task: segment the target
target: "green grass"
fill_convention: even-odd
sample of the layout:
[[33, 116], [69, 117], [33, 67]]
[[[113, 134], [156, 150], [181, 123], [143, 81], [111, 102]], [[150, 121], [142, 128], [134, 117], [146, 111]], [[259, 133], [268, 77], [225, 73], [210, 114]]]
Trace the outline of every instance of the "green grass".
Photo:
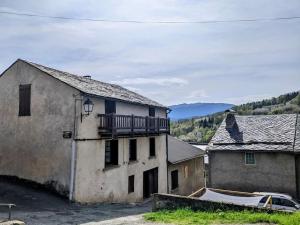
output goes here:
[[241, 211], [241, 212], [230, 211], [208, 212], [193, 211], [189, 209], [180, 209], [173, 211], [160, 211], [156, 212], [148, 213], [143, 216], [146, 221], [168, 223], [179, 225], [198, 225], [221, 224], [228, 224], [259, 223], [271, 223], [281, 225], [300, 225], [300, 212], [294, 213], [272, 213], [270, 214], [262, 212]]

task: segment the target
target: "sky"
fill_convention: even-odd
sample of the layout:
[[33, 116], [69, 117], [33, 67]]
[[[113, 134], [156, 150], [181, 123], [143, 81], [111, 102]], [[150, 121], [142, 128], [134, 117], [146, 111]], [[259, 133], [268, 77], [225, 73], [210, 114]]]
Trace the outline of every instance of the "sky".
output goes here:
[[[200, 102], [223, 102], [237, 104], [263, 99], [294, 91], [300, 90], [300, 19], [288, 20], [224, 23], [194, 23], [172, 24], [150, 23], [120, 23], [65, 20], [0, 14], [0, 72], [4, 70], [17, 59], [20, 58], [69, 72], [82, 75], [91, 75], [93, 79], [118, 84], [166, 105]], [[110, 1], [88, 0], [25, 0], [0, 0], [0, 11], [70, 17], [115, 20], [161, 21], [190, 21], [227, 20], [300, 16], [300, 0], [147, 0], [114, 0]]]

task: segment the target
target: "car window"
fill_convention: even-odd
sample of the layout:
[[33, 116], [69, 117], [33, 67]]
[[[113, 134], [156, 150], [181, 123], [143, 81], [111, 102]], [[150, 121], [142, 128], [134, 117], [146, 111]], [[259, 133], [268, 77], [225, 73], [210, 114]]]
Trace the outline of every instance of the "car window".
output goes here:
[[281, 205], [281, 199], [280, 198], [272, 197], [272, 204], [277, 205]]
[[289, 207], [295, 207], [295, 204], [289, 200], [285, 199], [281, 199], [281, 205]]
[[260, 203], [266, 203], [267, 200], [269, 196], [267, 196], [263, 197], [260, 201]]

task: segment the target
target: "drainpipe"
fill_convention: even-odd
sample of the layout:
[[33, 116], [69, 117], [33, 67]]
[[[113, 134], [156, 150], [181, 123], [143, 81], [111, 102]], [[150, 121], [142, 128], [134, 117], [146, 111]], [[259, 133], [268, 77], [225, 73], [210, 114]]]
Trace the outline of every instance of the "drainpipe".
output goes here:
[[[169, 193], [169, 174], [168, 159], [168, 135], [169, 135], [167, 132], [166, 137], [166, 158], [167, 174], [167, 193]], [[166, 112], [166, 120], [168, 117], [168, 115], [171, 111], [171, 109], [167, 109]], [[169, 126], [169, 130], [170, 128], [170, 124], [168, 124]]]
[[75, 175], [76, 159], [77, 151], [76, 146], [76, 142], [74, 139], [72, 142], [72, 147], [71, 164], [71, 168], [70, 185], [69, 196], [69, 200], [72, 201], [74, 197], [74, 193], [75, 179]]
[[74, 99], [74, 121], [73, 134], [73, 138], [71, 146], [71, 165], [70, 172], [71, 170], [70, 177], [69, 198], [71, 202], [74, 198], [75, 180], [76, 174], [76, 166], [77, 152], [76, 139], [78, 135], [77, 132], [77, 121], [78, 123], [77, 116], [77, 101], [83, 102], [82, 101], [82, 97], [78, 98], [76, 97], [82, 94], [80, 93], [76, 95], [75, 94], [73, 95]]
[[166, 134], [166, 159], [167, 173], [167, 193], [169, 193], [169, 174], [168, 159], [168, 134]]

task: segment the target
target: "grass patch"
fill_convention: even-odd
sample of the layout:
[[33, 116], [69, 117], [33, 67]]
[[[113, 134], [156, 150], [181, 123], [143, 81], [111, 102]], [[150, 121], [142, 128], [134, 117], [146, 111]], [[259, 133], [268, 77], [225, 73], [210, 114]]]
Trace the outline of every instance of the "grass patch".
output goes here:
[[281, 225], [300, 225], [300, 212], [292, 213], [270, 213], [246, 211], [242, 211], [238, 212], [234, 211], [221, 211], [211, 212], [193, 211], [189, 209], [179, 209], [172, 211], [167, 211], [165, 210], [156, 212], [148, 213], [144, 215], [144, 219], [147, 221], [155, 222], [170, 223], [178, 225], [198, 225], [221, 224], [226, 224], [230, 223], [232, 224], [255, 223], [271, 223]]

